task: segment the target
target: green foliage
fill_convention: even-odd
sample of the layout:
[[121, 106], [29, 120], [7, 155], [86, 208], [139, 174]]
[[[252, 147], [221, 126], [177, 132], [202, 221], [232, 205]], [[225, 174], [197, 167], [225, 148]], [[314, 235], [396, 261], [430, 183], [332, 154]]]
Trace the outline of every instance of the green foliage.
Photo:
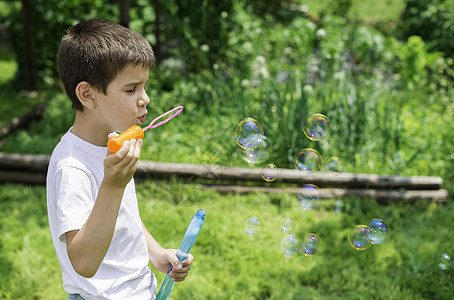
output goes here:
[[[53, 85], [58, 77], [56, 62], [56, 56], [61, 39], [67, 28], [74, 25], [80, 21], [89, 18], [100, 17], [108, 19], [112, 19], [112, 15], [115, 15], [116, 6], [101, 0], [91, 1], [87, 0], [79, 1], [37, 0], [31, 2], [32, 30], [34, 45], [34, 55], [37, 72], [36, 76], [38, 83], [43, 84]], [[24, 53], [22, 21], [21, 10], [17, 10], [4, 20], [8, 28], [7, 32], [9, 42], [13, 48], [19, 66], [15, 81], [18, 86], [22, 87], [21, 82], [23, 82], [25, 77], [24, 70], [24, 59], [21, 53]]]
[[[340, 156], [349, 172], [442, 176], [451, 193], [454, 180], [452, 147], [454, 140], [454, 93], [451, 82], [454, 77], [454, 61], [428, 49], [428, 40], [412, 35], [403, 43], [372, 28], [351, 23], [345, 18], [326, 14], [318, 24], [302, 16], [287, 18], [283, 24], [267, 11], [262, 17], [253, 13], [267, 8], [251, 2], [233, 1], [228, 4], [206, 1], [188, 7], [177, 1], [162, 3], [164, 44], [172, 37], [178, 37], [177, 44], [150, 74], [150, 116], [156, 116], [178, 105], [185, 105], [184, 113], [165, 125], [146, 133], [141, 160], [257, 167], [245, 164], [233, 139], [234, 125], [243, 118], [254, 117], [262, 124], [271, 146], [271, 155], [265, 163], [291, 168], [293, 155], [301, 148], [312, 147], [320, 151], [323, 157]], [[189, 279], [173, 288], [174, 299], [367, 299], [371, 298], [408, 299], [450, 299], [453, 286], [453, 269], [442, 271], [437, 266], [440, 253], [454, 254], [450, 230], [454, 225], [451, 196], [447, 205], [395, 203], [383, 207], [370, 199], [349, 199], [344, 202], [345, 212], [337, 215], [333, 210], [335, 200], [322, 201], [317, 209], [309, 212], [301, 210], [293, 195], [267, 195], [258, 193], [242, 196], [222, 195], [173, 179], [170, 183], [150, 182], [137, 185], [142, 219], [158, 241], [165, 247], [177, 247], [192, 215], [200, 207], [208, 212], [206, 222], [192, 252], [196, 258]], [[47, 224], [44, 188], [2, 184], [0, 191], [0, 299], [63, 299], [65, 295]], [[74, 116], [70, 102], [62, 92], [48, 93], [49, 105], [41, 122], [34, 122], [27, 131], [22, 131], [8, 138], [2, 146], [1, 151], [50, 154], [55, 145], [72, 124]], [[298, 223], [294, 233], [300, 238], [311, 231], [323, 238], [321, 252], [313, 257], [282, 258], [277, 246], [282, 235], [275, 224], [283, 216], [291, 216]], [[354, 251], [345, 239], [350, 228], [375, 217], [383, 218], [391, 225], [392, 233], [389, 243], [361, 252]], [[304, 118], [311, 113], [324, 113], [331, 119], [332, 127], [330, 135], [320, 142], [310, 142], [302, 132]], [[151, 33], [155, 16], [147, 1], [139, 0], [131, 8], [131, 28], [142, 33], [151, 41], [156, 37]], [[258, 240], [249, 240], [241, 231], [241, 220], [252, 213], [263, 219], [264, 229]], [[68, 1], [63, 4], [51, 3], [65, 10], [76, 2]], [[113, 1], [100, 11], [116, 12]], [[64, 19], [72, 24], [77, 18], [70, 11]], [[90, 17], [94, 14], [90, 8], [82, 2], [82, 7]], [[49, 34], [49, 44], [60, 38]], [[159, 284], [165, 275], [157, 273]]]
[[454, 34], [454, 24], [452, 21], [454, 18], [454, 1], [450, 0], [406, 0], [406, 6], [401, 18], [400, 30], [403, 36], [407, 38], [413, 35], [421, 36], [425, 42], [429, 45], [432, 50], [441, 51], [448, 57], [453, 57], [454, 53], [454, 43], [452, 37]]
[[71, 103], [65, 94], [61, 92], [57, 93], [46, 94], [52, 99], [44, 112], [43, 118], [41, 122], [34, 121], [28, 130], [22, 130], [7, 140], [3, 146], [1, 151], [25, 153], [50, 153], [60, 140], [61, 136], [71, 127], [74, 120], [74, 113], [71, 107]]
[[[177, 248], [193, 214], [201, 207], [207, 211], [206, 220], [191, 252], [195, 257], [189, 277], [183, 282], [175, 285], [171, 295], [172, 299], [368, 299], [450, 299], [453, 287], [454, 269], [441, 270], [437, 267], [441, 253], [454, 253], [450, 230], [454, 225], [452, 201], [445, 206], [424, 202], [415, 204], [395, 203], [383, 206], [372, 200], [358, 199], [344, 200], [344, 213], [334, 213], [335, 200], [323, 200], [315, 210], [303, 211], [293, 195], [276, 194], [223, 195], [175, 180], [169, 183], [150, 182], [136, 185], [142, 220], [163, 247]], [[47, 219], [44, 187], [29, 187], [21, 185], [3, 184], [0, 189], [0, 299], [64, 299], [65, 295], [61, 283], [61, 274], [50, 237]], [[286, 259], [279, 250], [279, 242], [283, 235], [278, 225], [279, 218], [288, 216], [296, 223], [293, 232], [299, 239], [311, 232], [321, 237], [321, 248], [315, 256], [307, 257], [300, 255]], [[379, 217], [385, 220], [392, 227], [389, 241], [382, 245], [373, 246], [366, 251], [356, 251], [348, 244], [347, 234], [355, 225], [367, 223], [370, 219]], [[263, 230], [259, 238], [249, 239], [242, 229], [242, 220], [251, 215], [257, 216], [263, 224]], [[160, 285], [165, 275], [158, 272], [150, 265]]]
[[[296, 18], [286, 25], [270, 24], [253, 14], [238, 2], [234, 2], [234, 11], [228, 16], [235, 25], [228, 36], [225, 49], [226, 60], [213, 64], [214, 72], [187, 73], [187, 77], [182, 77], [180, 65], [161, 64], [150, 73], [151, 98], [150, 115], [158, 115], [178, 105], [185, 105], [185, 112], [174, 121], [146, 134], [142, 159], [161, 161], [246, 166], [233, 140], [233, 128], [242, 118], [253, 117], [262, 124], [271, 146], [271, 153], [267, 163], [275, 163], [278, 167], [293, 168], [293, 157], [301, 148], [312, 147], [320, 151], [323, 157], [338, 156], [343, 160], [349, 172], [413, 175], [418, 174], [442, 176], [448, 184], [453, 180], [450, 170], [453, 162], [450, 146], [454, 138], [451, 130], [454, 108], [452, 104], [453, 88], [448, 84], [453, 72], [453, 60], [442, 58], [440, 54], [427, 52], [425, 44], [419, 37], [411, 37], [406, 44], [384, 35], [372, 28], [349, 23], [343, 17], [325, 16], [318, 25], [306, 18]], [[70, 128], [73, 115], [65, 96], [59, 94], [52, 102], [42, 122], [35, 124], [31, 129], [7, 140], [2, 150], [49, 154], [61, 136]], [[331, 135], [321, 142], [310, 142], [302, 133], [304, 117], [315, 112], [325, 113], [333, 123]]]

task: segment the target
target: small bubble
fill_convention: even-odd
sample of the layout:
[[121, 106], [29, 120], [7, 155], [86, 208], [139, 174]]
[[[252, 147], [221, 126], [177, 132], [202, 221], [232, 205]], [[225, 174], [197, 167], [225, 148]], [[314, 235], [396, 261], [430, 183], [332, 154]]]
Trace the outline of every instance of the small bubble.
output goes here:
[[314, 208], [317, 205], [320, 198], [320, 192], [318, 187], [312, 184], [306, 184], [300, 189], [298, 194], [297, 196], [301, 205], [304, 210], [310, 210]]
[[251, 144], [254, 144], [256, 148], [252, 149], [240, 149], [240, 157], [245, 161], [250, 164], [256, 164], [261, 163], [266, 160], [269, 156], [271, 151], [269, 143], [267, 137], [266, 137], [262, 135], [254, 135], [254, 137], [255, 141]]
[[348, 236], [348, 240], [350, 244], [354, 249], [359, 250], [365, 250], [369, 248], [372, 244], [369, 239], [368, 236], [370, 232], [370, 228], [368, 226], [362, 225], [358, 225], [352, 230], [351, 230]]
[[298, 252], [298, 241], [295, 235], [291, 234], [288, 234], [281, 239], [280, 244], [280, 248], [283, 254], [287, 257], [291, 257], [295, 256]]
[[245, 218], [243, 221], [243, 229], [244, 231], [250, 238], [255, 237], [261, 232], [262, 228], [260, 220], [257, 217], [252, 216]]
[[390, 228], [386, 222], [380, 219], [373, 219], [369, 222], [368, 226], [370, 230], [368, 236], [368, 238], [372, 244], [377, 245], [382, 244], [388, 240], [390, 233]]
[[256, 120], [252, 118], [247, 118], [237, 123], [237, 124], [234, 130], [234, 136], [235, 140], [240, 147], [247, 150], [254, 150], [261, 141], [260, 136], [264, 135], [263, 129], [260, 123]]
[[304, 128], [304, 133], [308, 139], [314, 141], [318, 141], [324, 138], [329, 135], [331, 124], [330, 120], [326, 116], [322, 114], [312, 114], [305, 119]]
[[334, 211], [337, 213], [341, 213], [343, 211], [343, 207], [344, 205], [342, 201], [341, 200], [337, 200], [334, 207]]
[[439, 264], [439, 268], [442, 270], [446, 270], [450, 268], [451, 264], [451, 257], [445, 253], [443, 253], [440, 258]]
[[283, 233], [286, 233], [292, 231], [294, 227], [294, 223], [292, 219], [288, 217], [282, 217], [279, 221], [279, 225]]
[[295, 155], [294, 160], [294, 164], [297, 169], [305, 173], [313, 172], [318, 170], [320, 168], [321, 164], [321, 156], [319, 152], [315, 150], [310, 148], [305, 148], [307, 149], [302, 149], [299, 153]]
[[279, 176], [279, 169], [273, 164], [267, 164], [262, 170], [262, 177], [265, 181], [270, 182], [275, 181]]
[[344, 169], [342, 161], [337, 157], [330, 157], [330, 158], [326, 160], [323, 170], [331, 175], [337, 175], [340, 173], [344, 172]]
[[310, 233], [304, 237], [303, 241], [301, 245], [301, 252], [306, 256], [311, 256], [315, 255], [318, 251], [320, 244], [320, 239], [316, 234]]

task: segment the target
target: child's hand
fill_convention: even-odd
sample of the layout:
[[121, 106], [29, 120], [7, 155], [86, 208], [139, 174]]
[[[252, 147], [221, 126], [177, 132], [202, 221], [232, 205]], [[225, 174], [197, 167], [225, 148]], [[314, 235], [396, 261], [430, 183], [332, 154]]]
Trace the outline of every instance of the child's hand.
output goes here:
[[157, 270], [166, 274], [171, 264], [173, 266], [172, 270], [169, 274], [175, 282], [180, 282], [184, 280], [188, 275], [188, 273], [191, 268], [191, 263], [193, 262], [194, 258], [190, 253], [187, 259], [182, 262], [179, 261], [176, 255], [177, 250], [173, 249], [163, 249], [162, 253], [156, 261], [152, 262], [154, 266]]
[[190, 253], [188, 257], [188, 258], [182, 262], [179, 262], [176, 267], [173, 267], [173, 268], [169, 275], [173, 278], [173, 281], [178, 282], [185, 280], [185, 279], [188, 275], [188, 273], [191, 268], [191, 264], [194, 258]]
[[[132, 139], [129, 141], [124, 141], [122, 148], [115, 153], [111, 153], [109, 150], [104, 163], [104, 180], [108, 181], [114, 185], [125, 187], [132, 178], [137, 168], [137, 164], [139, 159], [143, 142], [140, 138], [139, 140]], [[108, 137], [109, 140], [116, 136], [112, 132]]]

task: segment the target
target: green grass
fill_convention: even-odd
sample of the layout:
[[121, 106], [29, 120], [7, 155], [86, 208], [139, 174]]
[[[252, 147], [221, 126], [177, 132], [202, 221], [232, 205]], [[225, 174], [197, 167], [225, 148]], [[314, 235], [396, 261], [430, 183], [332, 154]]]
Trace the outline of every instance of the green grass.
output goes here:
[[[180, 104], [186, 107], [182, 114], [162, 127], [147, 132], [141, 159], [168, 162], [216, 164], [231, 166], [247, 166], [233, 140], [234, 125], [243, 118], [254, 117], [261, 123], [271, 143], [269, 163], [292, 168], [292, 156], [301, 148], [314, 147], [325, 157], [340, 156], [349, 172], [442, 176], [448, 189], [452, 190], [454, 161], [452, 157], [453, 131], [452, 88], [443, 74], [453, 71], [443, 60], [436, 62], [424, 49], [424, 43], [416, 39], [407, 44], [384, 36], [370, 28], [351, 26], [341, 19], [325, 17], [322, 31], [308, 19], [295, 19], [291, 24], [270, 26], [237, 7], [233, 15], [239, 27], [233, 27], [228, 43], [232, 47], [226, 51], [227, 62], [219, 62], [217, 71], [166, 79], [168, 69], [157, 67], [151, 74], [151, 93], [150, 119]], [[168, 183], [149, 182], [138, 186], [141, 214], [150, 230], [164, 247], [177, 247], [191, 217], [199, 207], [208, 212], [206, 222], [192, 252], [196, 258], [189, 279], [174, 288], [172, 299], [449, 299], [452, 293], [453, 269], [442, 271], [436, 266], [443, 251], [454, 256], [451, 229], [454, 224], [452, 195], [446, 207], [424, 202], [415, 204], [397, 203], [383, 206], [370, 199], [349, 199], [342, 214], [332, 212], [335, 199], [323, 201], [314, 211], [302, 211], [293, 195], [267, 195], [258, 193], [243, 196], [221, 195], [173, 180]], [[64, 299], [60, 271], [53, 249], [46, 218], [44, 188], [18, 185], [2, 185], [0, 191], [0, 299]], [[49, 105], [42, 122], [33, 122], [28, 130], [11, 135], [2, 146], [1, 151], [49, 154], [63, 133], [71, 126], [73, 118], [69, 100], [62, 92], [48, 93]], [[313, 257], [284, 258], [277, 246], [282, 235], [276, 224], [282, 216], [290, 216], [297, 224], [294, 233], [300, 238], [312, 231], [322, 238], [321, 252]], [[386, 220], [393, 230], [388, 243], [358, 253], [349, 246], [346, 236], [350, 228], [376, 217]], [[318, 143], [308, 141], [302, 132], [303, 117], [316, 112], [324, 113], [331, 119], [332, 131], [328, 138]], [[8, 79], [2, 79], [6, 91], [0, 90], [1, 119], [22, 111], [26, 105], [9, 85]], [[247, 239], [241, 228], [242, 219], [255, 214], [264, 224], [262, 235], [256, 239]], [[392, 10], [389, 2], [375, 2], [375, 7], [374, 11]], [[161, 79], [174, 82], [171, 90], [161, 89]], [[277, 80], [284, 70], [288, 80]], [[11, 59], [7, 55], [3, 61], [8, 65]], [[159, 284], [165, 274], [157, 274]], [[40, 101], [47, 101], [45, 94]]]
[[[438, 268], [438, 259], [444, 251], [452, 256], [454, 252], [451, 229], [454, 225], [452, 198], [447, 207], [425, 202], [415, 204], [395, 203], [383, 206], [370, 199], [345, 199], [344, 213], [334, 213], [333, 208], [335, 200], [324, 200], [314, 211], [303, 211], [292, 194], [269, 195], [258, 193], [247, 195], [222, 195], [174, 180], [169, 183], [148, 182], [137, 186], [142, 219], [158, 241], [165, 247], [177, 248], [193, 214], [201, 207], [207, 211], [206, 221], [191, 252], [195, 258], [190, 275], [185, 282], [176, 284], [172, 292], [172, 299], [416, 299], [449, 299], [452, 294], [454, 274], [454, 267], [444, 271]], [[64, 299], [65, 295], [61, 283], [60, 269], [54, 252], [47, 223], [44, 187], [2, 184], [0, 193], [0, 299]], [[282, 234], [278, 226], [278, 220], [284, 216], [292, 218], [296, 225], [292, 233], [299, 238], [310, 232], [316, 233], [322, 239], [319, 253], [312, 257], [298, 256], [286, 259], [277, 247]], [[378, 217], [386, 220], [391, 228], [391, 236], [387, 243], [361, 251], [354, 250], [347, 242], [348, 231], [356, 225], [366, 223], [369, 219]], [[242, 230], [242, 219], [254, 214], [262, 221], [263, 230], [259, 238], [249, 239]], [[155, 271], [160, 285], [165, 275]]]
[[[353, 0], [351, 9], [349, 15], [350, 17], [354, 17], [366, 23], [387, 22], [397, 22], [405, 6], [405, 0], [385, 0], [381, 1], [377, 0]], [[302, 4], [307, 5], [309, 9], [308, 13], [311, 14], [319, 15], [324, 11], [331, 8], [335, 1], [329, 0], [300, 0], [299, 3]]]
[[39, 96], [35, 98], [30, 98], [25, 95], [17, 84], [13, 84], [13, 79], [18, 67], [14, 57], [10, 51], [4, 46], [0, 46], [0, 125], [12, 120], [13, 118], [18, 117], [27, 113], [34, 107], [47, 100], [48, 93], [41, 91]]

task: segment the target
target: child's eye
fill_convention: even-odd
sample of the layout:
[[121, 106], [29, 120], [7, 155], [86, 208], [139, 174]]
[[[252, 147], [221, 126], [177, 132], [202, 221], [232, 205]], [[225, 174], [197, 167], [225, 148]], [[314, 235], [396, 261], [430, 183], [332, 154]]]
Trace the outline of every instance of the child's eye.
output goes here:
[[133, 89], [130, 89], [126, 91], [129, 93], [134, 93], [136, 90], [135, 86]]

